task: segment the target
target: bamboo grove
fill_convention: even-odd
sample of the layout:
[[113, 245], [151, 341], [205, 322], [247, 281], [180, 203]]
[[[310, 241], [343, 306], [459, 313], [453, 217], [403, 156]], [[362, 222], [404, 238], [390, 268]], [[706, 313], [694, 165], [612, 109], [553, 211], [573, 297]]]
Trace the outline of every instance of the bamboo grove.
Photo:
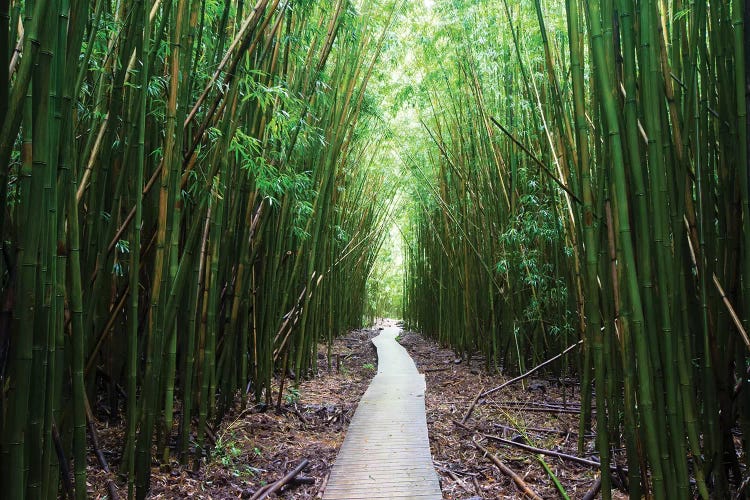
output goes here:
[[[750, 342], [747, 335], [750, 306], [750, 216], [748, 191], [747, 10], [742, 0], [701, 1], [665, 0], [552, 0], [517, 3], [503, 1], [435, 2], [418, 42], [425, 67], [420, 85], [405, 92], [420, 116], [425, 139], [404, 158], [412, 179], [413, 214], [406, 240], [409, 246], [405, 283], [406, 322], [465, 354], [482, 352], [490, 369], [523, 370], [583, 339], [583, 348], [560, 372], [577, 371], [582, 387], [581, 429], [595, 425], [602, 471], [613, 465], [627, 473], [627, 487], [632, 498], [728, 498], [746, 483], [750, 440]], [[612, 485], [609, 474], [602, 474], [603, 496], [609, 498]]]
[[213, 0], [4, 0], [0, 2], [0, 205], [2, 319], [0, 325], [0, 467], [4, 498], [86, 498], [87, 428], [94, 407], [108, 409], [109, 417], [127, 422], [120, 464], [130, 496], [146, 497], [152, 461], [200, 461], [208, 446], [207, 432], [229, 409], [250, 399], [272, 403], [272, 376], [306, 377], [318, 362], [316, 345], [362, 321], [366, 279], [385, 234], [394, 186], [373, 164], [381, 128], [374, 100], [365, 92], [394, 11], [385, 2], [357, 5], [347, 0], [259, 0], [255, 3]]

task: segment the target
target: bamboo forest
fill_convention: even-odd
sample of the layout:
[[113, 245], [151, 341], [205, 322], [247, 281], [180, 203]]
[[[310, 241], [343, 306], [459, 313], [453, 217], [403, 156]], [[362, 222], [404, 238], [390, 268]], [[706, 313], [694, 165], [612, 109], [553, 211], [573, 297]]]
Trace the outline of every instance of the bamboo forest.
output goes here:
[[331, 467], [361, 396], [382, 371], [370, 339], [390, 327], [422, 373], [431, 473], [438, 476], [443, 498], [559, 498], [750, 499], [750, 108], [750, 9], [737, 0], [0, 0], [0, 497], [9, 499], [110, 498], [407, 498], [385, 495], [337, 496]]

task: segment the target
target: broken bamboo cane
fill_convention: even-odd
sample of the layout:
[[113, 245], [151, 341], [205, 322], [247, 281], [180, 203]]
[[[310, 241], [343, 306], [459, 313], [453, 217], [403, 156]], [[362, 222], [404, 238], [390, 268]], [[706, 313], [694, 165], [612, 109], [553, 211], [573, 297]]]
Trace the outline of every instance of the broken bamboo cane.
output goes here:
[[472, 439], [474, 445], [488, 457], [498, 468], [502, 472], [506, 475], [511, 478], [525, 498], [526, 497], [536, 500], [542, 500], [542, 498], [529, 487], [522, 478], [508, 467], [494, 455], [490, 453], [487, 449], [480, 444], [474, 439]]
[[557, 355], [547, 360], [528, 371], [492, 389], [479, 393], [476, 399], [467, 412], [462, 422], [467, 421], [470, 417], [476, 404], [480, 398], [483, 398], [500, 390], [509, 385], [526, 378], [538, 370], [560, 358], [582, 343], [582, 340], [573, 344]]
[[252, 496], [250, 500], [261, 500], [268, 497], [268, 496], [282, 488], [284, 485], [288, 483], [302, 471], [306, 468], [309, 463], [308, 459], [303, 459], [297, 467], [275, 482], [259, 490]]

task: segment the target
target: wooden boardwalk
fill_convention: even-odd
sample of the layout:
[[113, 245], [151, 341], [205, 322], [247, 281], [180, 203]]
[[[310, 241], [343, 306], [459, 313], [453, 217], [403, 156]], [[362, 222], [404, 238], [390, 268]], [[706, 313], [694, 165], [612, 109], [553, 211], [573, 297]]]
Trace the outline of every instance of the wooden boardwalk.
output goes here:
[[442, 499], [441, 491], [430, 453], [424, 403], [425, 381], [424, 376], [418, 372], [411, 357], [395, 340], [401, 329], [394, 327], [387, 327], [373, 340], [378, 352], [378, 372], [360, 401], [332, 470], [323, 496], [323, 500], [388, 499]]

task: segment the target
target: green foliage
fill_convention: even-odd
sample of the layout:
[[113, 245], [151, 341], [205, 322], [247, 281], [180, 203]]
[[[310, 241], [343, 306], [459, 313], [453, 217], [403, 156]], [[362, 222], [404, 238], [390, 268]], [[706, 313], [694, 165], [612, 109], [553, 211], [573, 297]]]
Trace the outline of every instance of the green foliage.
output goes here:
[[[527, 92], [530, 88], [545, 89], [547, 75], [540, 68], [544, 54], [533, 5], [512, 5], [511, 16], [515, 32], [497, 31], [497, 26], [510, 24], [503, 4], [442, 1], [414, 20], [403, 37], [421, 65], [396, 93], [397, 98], [421, 126], [404, 141], [407, 174], [410, 178], [408, 218], [404, 232], [410, 247], [407, 256], [405, 312], [407, 324], [452, 345], [459, 351], [483, 350], [490, 365], [507, 370], [520, 369], [530, 360], [537, 361], [564, 345], [572, 331], [576, 312], [569, 297], [572, 260], [562, 204], [552, 181], [489, 120], [497, 119], [521, 142], [531, 147], [540, 158], [547, 159], [546, 130], [536, 113], [540, 108], [539, 95]], [[516, 60], [515, 34], [523, 48], [521, 68]], [[550, 13], [550, 25], [563, 21], [560, 12]], [[556, 27], [555, 35], [564, 43], [566, 33]], [[507, 346], [515, 344], [515, 355]]]
[[394, 226], [390, 233], [390, 238], [383, 243], [367, 282], [368, 309], [370, 318], [400, 318], [402, 314], [403, 276], [403, 259], [400, 236], [398, 236], [398, 229]]
[[[581, 440], [596, 397], [599, 459], [606, 470], [614, 449], [625, 449], [632, 497], [728, 497], [750, 451], [750, 410], [743, 395], [748, 357], [743, 345], [750, 302], [750, 190], [748, 178], [746, 35], [743, 1], [647, 2], [583, 0], [488, 1], [298, 0], [276, 3], [102, 1], [94, 3], [51, 3], [44, 19], [22, 1], [6, 2], [0, 17], [6, 40], [0, 68], [10, 68], [21, 15], [25, 43], [8, 85], [0, 86], [0, 186], [1, 292], [9, 308], [1, 359], [0, 481], [8, 498], [55, 497], [60, 475], [51, 422], [58, 422], [64, 455], [73, 458], [77, 498], [86, 496], [86, 401], [104, 382], [127, 409], [127, 441], [121, 462], [131, 496], [146, 498], [155, 448], [165, 463], [173, 451], [186, 461], [193, 429], [197, 451], [204, 447], [206, 423], [219, 420], [250, 382], [255, 398], [270, 400], [273, 373], [315, 373], [317, 345], [376, 316], [400, 317], [463, 354], [481, 351], [490, 370], [521, 371], [582, 338], [581, 359], [555, 364], [560, 373], [578, 370], [582, 380]], [[229, 438], [211, 454], [235, 468], [240, 447]], [[178, 449], [170, 449], [175, 395], [183, 398]], [[742, 454], [724, 437], [743, 432]], [[609, 495], [609, 475], [604, 474], [603, 495]], [[287, 403], [300, 396], [289, 388]]]
[[226, 467], [234, 467], [237, 460], [242, 455], [243, 451], [240, 445], [236, 440], [234, 435], [232, 434], [228, 439], [223, 435], [218, 438], [215, 446], [211, 453], [212, 459], [217, 461]]
[[[257, 476], [261, 471], [247, 463], [244, 456], [247, 443], [240, 442], [233, 433], [228, 439], [223, 435], [218, 438], [215, 446], [211, 453], [211, 460], [215, 463], [221, 464], [226, 469], [235, 477], [242, 478]], [[260, 448], [254, 447], [253, 454], [258, 457], [261, 456]]]
[[285, 402], [289, 405], [295, 404], [300, 401], [301, 395], [299, 391], [296, 387], [289, 387], [286, 391], [284, 398]]
[[[527, 169], [523, 168], [518, 171], [521, 181], [529, 192], [519, 197], [517, 211], [509, 220], [505, 230], [499, 234], [500, 258], [495, 267], [508, 289], [515, 294], [528, 297], [524, 302], [522, 313], [515, 316], [526, 324], [532, 324], [547, 318], [560, 318], [553, 323], [556, 330], [561, 328], [572, 329], [569, 322], [572, 318], [570, 312], [566, 310], [568, 302], [567, 276], [559, 272], [555, 262], [549, 259], [550, 249], [556, 252], [565, 246], [565, 230], [555, 210], [555, 202], [540, 191], [538, 182], [534, 179], [527, 179], [528, 173]], [[573, 266], [570, 255], [567, 251], [568, 258], [560, 257], [566, 262], [565, 266]]]

